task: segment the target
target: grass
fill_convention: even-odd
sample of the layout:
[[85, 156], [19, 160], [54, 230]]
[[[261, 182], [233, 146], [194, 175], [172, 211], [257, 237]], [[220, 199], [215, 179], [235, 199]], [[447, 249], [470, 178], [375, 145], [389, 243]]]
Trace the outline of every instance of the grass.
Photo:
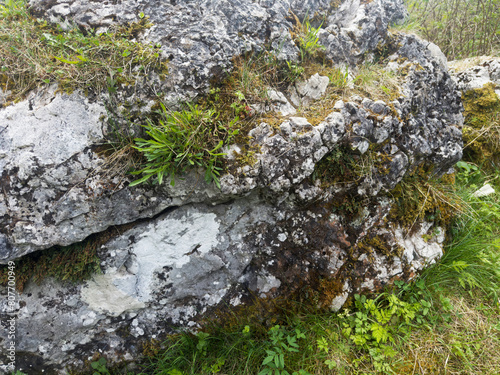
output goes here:
[[132, 41], [141, 31], [151, 26], [146, 17], [126, 26], [114, 28], [105, 33], [97, 34], [90, 30], [82, 31], [76, 26], [66, 31], [43, 20], [31, 17], [24, 0], [10, 0], [0, 7], [0, 87], [5, 91], [9, 91], [8, 101], [19, 101], [32, 89], [54, 83], [58, 83], [60, 89], [64, 91], [79, 89], [89, 92], [99, 93], [105, 90], [114, 93], [119, 85], [132, 85], [149, 73], [154, 71], [161, 75], [168, 74], [167, 62], [161, 59], [157, 46], [148, 46]]

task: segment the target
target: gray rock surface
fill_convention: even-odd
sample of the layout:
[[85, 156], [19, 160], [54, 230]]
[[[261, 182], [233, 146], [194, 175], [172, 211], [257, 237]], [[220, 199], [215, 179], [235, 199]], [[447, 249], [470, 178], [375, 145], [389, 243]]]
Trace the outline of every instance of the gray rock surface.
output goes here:
[[[394, 202], [389, 192], [406, 176], [424, 163], [432, 165], [436, 174], [447, 172], [461, 157], [461, 101], [452, 78], [426, 42], [412, 36], [387, 34], [387, 26], [406, 15], [401, 2], [391, 0], [343, 1], [337, 9], [328, 1], [193, 1], [185, 2], [152, 0], [111, 2], [92, 2], [80, 0], [29, 1], [38, 14], [67, 26], [73, 20], [82, 27], [102, 28], [136, 19], [142, 10], [155, 25], [138, 39], [162, 43], [162, 52], [170, 59], [169, 76], [162, 84], [169, 99], [175, 101], [200, 95], [208, 88], [209, 80], [231, 67], [231, 58], [251, 50], [278, 49], [282, 59], [297, 60], [298, 50], [289, 34], [294, 22], [288, 10], [300, 17], [322, 11], [326, 18], [319, 33], [327, 59], [355, 67], [381, 43], [387, 51], [387, 67], [401, 76], [400, 91], [389, 102], [356, 95], [338, 100], [318, 120], [297, 115], [285, 93], [273, 88], [271, 110], [286, 111], [277, 125], [261, 120], [249, 133], [249, 144], [256, 152], [247, 166], [236, 163], [246, 145], [233, 145], [228, 151], [228, 170], [220, 179], [221, 188], [205, 184], [201, 171], [193, 170], [173, 185], [128, 187], [129, 177], [110, 172], [108, 161], [99, 151], [108, 130], [104, 125], [107, 112], [102, 98], [90, 100], [77, 92], [70, 95], [55, 92], [55, 88], [31, 93], [27, 100], [0, 110], [0, 264], [51, 246], [72, 244], [112, 226], [129, 223], [131, 228], [103, 245], [99, 252], [103, 273], [86, 282], [70, 284], [47, 279], [40, 285], [29, 283], [17, 302], [19, 369], [31, 373], [66, 373], [70, 366], [81, 369], [97, 352], [112, 361], [132, 361], [140, 355], [142, 342], [163, 337], [178, 327], [197, 328], [203, 318], [216, 315], [221, 309], [251, 303], [253, 298], [293, 297], [305, 289], [321, 293], [320, 279], [336, 281], [341, 287], [318, 297], [320, 305], [337, 311], [352, 293], [376, 290], [398, 278], [408, 278], [441, 255], [442, 231], [437, 234], [432, 223], [418, 223], [410, 236], [388, 215]], [[315, 174], [324, 158], [341, 151], [357, 159], [357, 178], [330, 182]], [[316, 75], [296, 89], [300, 105], [322, 99], [328, 78]], [[373, 239], [385, 243], [386, 253], [369, 244]], [[2, 311], [6, 310], [6, 288], [0, 287]], [[0, 341], [7, 339], [0, 330]]]
[[[473, 58], [461, 61], [455, 61], [450, 63], [450, 68], [452, 68], [454, 73], [452, 76], [456, 83], [459, 90], [464, 91], [483, 88], [484, 85], [488, 83], [493, 83], [496, 85], [500, 84], [500, 59], [491, 57], [484, 56], [478, 59]], [[500, 94], [500, 90], [496, 90], [497, 95]]]

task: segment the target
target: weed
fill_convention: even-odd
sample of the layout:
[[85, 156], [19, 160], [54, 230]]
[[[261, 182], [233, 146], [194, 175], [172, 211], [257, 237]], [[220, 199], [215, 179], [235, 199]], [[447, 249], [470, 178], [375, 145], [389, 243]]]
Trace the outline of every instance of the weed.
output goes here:
[[102, 357], [98, 360], [96, 361], [91, 363], [91, 367], [95, 370], [93, 374], [94, 375], [111, 375], [106, 366], [107, 362], [104, 357]]
[[[285, 368], [285, 355], [288, 353], [295, 353], [299, 352], [299, 345], [297, 341], [306, 337], [299, 329], [295, 329], [295, 333], [288, 334], [283, 328], [278, 325], [276, 325], [269, 330], [270, 348], [265, 350], [267, 355], [262, 362], [263, 369], [259, 373], [259, 375], [291, 375]], [[298, 372], [293, 372], [293, 374], [310, 375], [307, 371], [302, 370]]]
[[3, 4], [0, 4], [0, 13], [4, 19], [15, 19], [26, 16], [26, 11], [25, 2], [22, 0], [4, 0]]
[[319, 52], [325, 49], [325, 47], [319, 44], [319, 38], [318, 34], [320, 30], [322, 25], [315, 28], [311, 26], [308, 17], [306, 17], [303, 23], [299, 27], [297, 38], [300, 54], [301, 61], [304, 62], [308, 59], [313, 59], [318, 56]]
[[141, 152], [146, 159], [146, 164], [142, 169], [132, 172], [133, 175], [143, 175], [141, 178], [131, 183], [130, 187], [142, 183], [153, 177], [155, 183], [162, 184], [164, 177], [170, 177], [170, 183], [174, 185], [176, 175], [182, 174], [190, 167], [202, 167], [205, 171], [205, 179], [207, 183], [213, 182], [220, 187], [218, 178], [221, 170], [221, 157], [226, 154], [221, 151], [222, 147], [230, 144], [234, 136], [238, 133], [238, 129], [234, 129], [234, 125], [239, 117], [235, 117], [229, 124], [223, 124], [217, 120], [218, 115], [214, 109], [203, 109], [195, 105], [187, 104], [187, 109], [180, 111], [170, 111], [161, 103], [161, 118], [156, 125], [150, 120], [144, 126], [149, 139], [136, 138], [134, 148]]

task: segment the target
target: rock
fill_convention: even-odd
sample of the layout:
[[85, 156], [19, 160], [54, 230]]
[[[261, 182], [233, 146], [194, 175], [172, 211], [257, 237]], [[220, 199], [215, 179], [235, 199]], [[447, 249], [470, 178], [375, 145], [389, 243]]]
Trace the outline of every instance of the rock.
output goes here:
[[[437, 175], [447, 172], [462, 156], [462, 107], [456, 86], [443, 64], [430, 52], [427, 42], [404, 34], [387, 35], [387, 26], [406, 15], [401, 2], [391, 0], [343, 1], [337, 9], [330, 1], [213, 1], [167, 2], [156, 0], [109, 2], [91, 2], [80, 0], [29, 1], [36, 13], [68, 27], [73, 19], [81, 28], [103, 28], [137, 19], [139, 11], [149, 15], [154, 26], [136, 37], [143, 42], [160, 42], [170, 68], [168, 78], [160, 84], [169, 100], [177, 101], [205, 94], [209, 81], [231, 67], [231, 58], [250, 51], [273, 50], [281, 59], [296, 60], [299, 52], [289, 32], [294, 26], [288, 15], [289, 8], [300, 17], [324, 10], [326, 19], [318, 32], [326, 58], [337, 64], [355, 65], [381, 45], [391, 52], [386, 66], [401, 75], [400, 91], [389, 102], [359, 95], [341, 99], [313, 116], [295, 110], [279, 89], [269, 89], [270, 108], [286, 116], [270, 122], [265, 116], [252, 124], [248, 143], [228, 146], [227, 169], [220, 177], [220, 189], [203, 181], [203, 171], [192, 169], [173, 185], [128, 187], [131, 177], [114, 172], [99, 146], [106, 141], [106, 97], [88, 98], [78, 91], [69, 95], [58, 92], [56, 87], [31, 93], [26, 100], [0, 110], [0, 263], [17, 262], [18, 257], [57, 245], [74, 244], [114, 226], [128, 225], [97, 249], [103, 272], [86, 281], [71, 283], [47, 279], [39, 285], [29, 282], [16, 303], [19, 370], [64, 374], [70, 368], [82, 370], [97, 351], [111, 362], [138, 360], [143, 342], [159, 340], [179, 328], [197, 329], [203, 321], [237, 305], [244, 310], [258, 299], [293, 298], [305, 290], [316, 296], [318, 307], [338, 310], [353, 293], [379, 290], [396, 279], [407, 280], [442, 254], [443, 233], [431, 223], [417, 221], [411, 235], [390, 213], [395, 202], [391, 191], [405, 178], [423, 165], [431, 165]], [[313, 106], [323, 96], [330, 80], [317, 74], [295, 87], [295, 106]], [[7, 309], [7, 288], [0, 287], [2, 309]], [[248, 148], [253, 151], [248, 163], [239, 163]], [[138, 95], [148, 103], [153, 99], [140, 90]]]
[[472, 194], [472, 196], [477, 197], [482, 197], [494, 194], [496, 193], [493, 187], [489, 184], [485, 184], [485, 185]]
[[[492, 82], [497, 85], [500, 84], [500, 59], [489, 57], [483, 57], [478, 60], [472, 59], [468, 59], [465, 61], [459, 61], [451, 62], [450, 65], [454, 72], [452, 76], [456, 83], [459, 90], [466, 91], [483, 88], [485, 84]], [[495, 89], [495, 92], [500, 96], [500, 90]], [[475, 64], [480, 61], [482, 62]]]
[[325, 93], [329, 83], [329, 77], [321, 76], [317, 73], [312, 76], [306, 81], [300, 81], [296, 83], [293, 87], [289, 88], [291, 95], [291, 99], [294, 105], [298, 107], [309, 106], [312, 102], [321, 98]]

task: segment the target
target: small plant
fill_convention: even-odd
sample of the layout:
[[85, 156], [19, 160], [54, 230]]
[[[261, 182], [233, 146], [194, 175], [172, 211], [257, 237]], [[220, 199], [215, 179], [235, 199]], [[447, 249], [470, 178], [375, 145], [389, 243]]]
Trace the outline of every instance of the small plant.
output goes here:
[[337, 90], [342, 91], [346, 89], [348, 87], [349, 83], [349, 69], [347, 65], [346, 66], [344, 70], [343, 70], [339, 68], [334, 68], [328, 75], [330, 82], [336, 91]]
[[[395, 356], [396, 352], [387, 342], [394, 342], [395, 334], [409, 334], [411, 330], [410, 322], [414, 319], [421, 310], [422, 306], [420, 302], [410, 303], [402, 301], [395, 294], [382, 294], [374, 300], [358, 295], [355, 296], [355, 305], [358, 310], [351, 314], [346, 314], [347, 322], [343, 323], [344, 327], [343, 332], [344, 336], [350, 339], [357, 346], [366, 350], [370, 357], [376, 370], [384, 372], [391, 372], [391, 367], [387, 360]], [[362, 357], [359, 361], [366, 359], [366, 357]], [[396, 320], [398, 324], [392, 324]]]
[[301, 60], [303, 62], [307, 59], [314, 58], [318, 52], [326, 48], [319, 43], [319, 37], [318, 35], [321, 28], [322, 24], [316, 28], [312, 27], [310, 24], [308, 17], [307, 16], [303, 23], [299, 33], [297, 41], [299, 45]]
[[[266, 350], [267, 355], [262, 362], [264, 369], [259, 372], [259, 375], [291, 375], [285, 368], [285, 357], [287, 353], [295, 353], [299, 351], [299, 345], [297, 341], [306, 337], [299, 329], [295, 329], [295, 334], [287, 334], [283, 328], [278, 325], [276, 325], [269, 330], [269, 337], [271, 345], [271, 348]], [[302, 374], [307, 375], [307, 371], [301, 370], [292, 374]]]
[[93, 374], [94, 375], [111, 375], [107, 368], [107, 362], [105, 358], [103, 357], [96, 361], [91, 363], [91, 367], [95, 370]]
[[297, 80], [301, 77], [304, 72], [305, 68], [301, 66], [296, 63], [288, 61], [287, 60], [288, 74], [288, 78], [291, 83], [295, 82]]
[[136, 138], [134, 148], [141, 152], [146, 160], [145, 167], [130, 173], [143, 176], [129, 185], [132, 186], [143, 183], [152, 178], [155, 183], [161, 184], [166, 177], [170, 178], [170, 184], [174, 185], [176, 176], [185, 172], [187, 168], [196, 167], [201, 167], [205, 169], [205, 180], [208, 184], [213, 181], [220, 188], [219, 177], [221, 170], [221, 157], [226, 154], [221, 151], [222, 147], [231, 143], [232, 139], [239, 131], [232, 127], [238, 119], [237, 116], [231, 123], [223, 125], [217, 119], [218, 115], [214, 109], [203, 109], [195, 105], [188, 104], [186, 110], [178, 111], [170, 111], [161, 103], [160, 120], [156, 125], [151, 119], [144, 127], [149, 138]]

